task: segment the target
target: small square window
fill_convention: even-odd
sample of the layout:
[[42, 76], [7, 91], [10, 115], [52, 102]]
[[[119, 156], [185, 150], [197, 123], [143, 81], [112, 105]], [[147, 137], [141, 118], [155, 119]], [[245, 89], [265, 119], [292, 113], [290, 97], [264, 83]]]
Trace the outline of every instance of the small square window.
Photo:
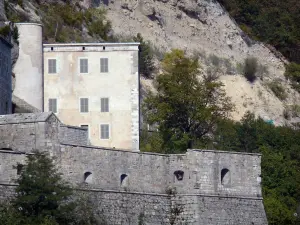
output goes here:
[[109, 125], [107, 124], [101, 124], [100, 127], [100, 138], [103, 139], [108, 139], [110, 138]]
[[48, 72], [49, 74], [53, 74], [57, 73], [56, 59], [48, 59]]
[[109, 98], [101, 98], [101, 112], [109, 112]]
[[85, 113], [89, 111], [89, 105], [88, 98], [80, 98], [80, 112]]
[[100, 72], [103, 73], [108, 73], [108, 58], [100, 58]]
[[88, 59], [80, 59], [80, 73], [88, 73]]
[[52, 98], [54, 99], [49, 99], [49, 111], [52, 111], [53, 113], [57, 113], [57, 99], [56, 99]]

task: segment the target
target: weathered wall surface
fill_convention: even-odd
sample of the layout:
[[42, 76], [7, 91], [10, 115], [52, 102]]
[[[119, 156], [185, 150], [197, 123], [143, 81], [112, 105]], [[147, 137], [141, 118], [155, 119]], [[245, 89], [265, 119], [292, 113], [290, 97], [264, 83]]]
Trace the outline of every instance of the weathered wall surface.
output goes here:
[[[44, 95], [45, 111], [49, 111], [49, 99], [57, 99], [57, 116], [66, 124], [75, 126], [88, 125], [90, 140], [93, 145], [114, 148], [123, 148], [137, 151], [139, 147], [139, 85], [138, 62], [138, 43], [106, 43], [104, 44], [65, 44], [60, 45], [50, 44], [44, 45], [44, 63], [45, 67], [44, 76]], [[100, 139], [100, 124], [109, 124], [109, 139]], [[80, 58], [88, 59], [88, 73], [80, 73]], [[100, 73], [100, 58], [108, 58], [108, 72]], [[88, 112], [84, 113], [80, 112], [80, 98], [88, 98]], [[101, 98], [109, 98], [109, 112], [101, 112]], [[50, 58], [56, 60], [56, 73], [48, 73], [48, 64]]]
[[6, 114], [10, 114], [12, 109], [11, 104], [12, 106], [12, 84], [11, 63], [11, 48], [12, 46], [4, 39], [0, 36], [0, 94], [0, 115]]
[[60, 142], [65, 144], [82, 145], [89, 145], [89, 141], [88, 132], [86, 129], [79, 127], [65, 125], [61, 124], [59, 128], [59, 140]]
[[[74, 132], [73, 128], [64, 127], [53, 113], [41, 113], [37, 114], [23, 114], [9, 115], [0, 117], [0, 192], [0, 201], [13, 194], [14, 182], [19, 173], [17, 164], [25, 164], [25, 156], [35, 149], [49, 152], [56, 157], [56, 164], [66, 180], [70, 182], [80, 195], [84, 195], [92, 204], [96, 214], [102, 217], [110, 224], [139, 224], [142, 220], [144, 224], [180, 224], [245, 225], [265, 225], [267, 222], [262, 201], [260, 181], [260, 155], [209, 150], [189, 150], [186, 154], [178, 155], [168, 155], [107, 149], [91, 146], [79, 146], [77, 142], [62, 145], [61, 140], [73, 142], [68, 132]], [[85, 130], [75, 134], [79, 140]], [[62, 135], [66, 133], [66, 139]]]
[[13, 72], [15, 73], [16, 79], [15, 88], [13, 94], [38, 109], [43, 111], [43, 64], [42, 33], [42, 27], [40, 24], [26, 23], [17, 23], [16, 25], [18, 28], [20, 36], [19, 37], [19, 57], [14, 67]]

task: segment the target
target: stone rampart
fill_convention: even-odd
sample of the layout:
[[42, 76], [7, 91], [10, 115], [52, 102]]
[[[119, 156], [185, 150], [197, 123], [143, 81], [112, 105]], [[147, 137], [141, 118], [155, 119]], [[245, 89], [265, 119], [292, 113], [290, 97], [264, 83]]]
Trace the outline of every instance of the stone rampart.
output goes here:
[[70, 182], [77, 192], [86, 196], [93, 205], [96, 214], [105, 219], [108, 224], [203, 224], [222, 225], [227, 224], [238, 225], [267, 224], [261, 195], [260, 176], [260, 154], [253, 154], [207, 150], [188, 150], [186, 154], [174, 155], [135, 152], [91, 146], [85, 146], [86, 142], [81, 143], [80, 138], [85, 130], [80, 130], [76, 143], [65, 143], [73, 141], [69, 137], [63, 138], [64, 134], [68, 135], [76, 129], [64, 127], [52, 112], [35, 114], [10, 115], [0, 117], [0, 173], [0, 201], [12, 195], [16, 179], [22, 167], [16, 165], [25, 163], [25, 156], [35, 149], [47, 151], [56, 156], [56, 164], [66, 180]]

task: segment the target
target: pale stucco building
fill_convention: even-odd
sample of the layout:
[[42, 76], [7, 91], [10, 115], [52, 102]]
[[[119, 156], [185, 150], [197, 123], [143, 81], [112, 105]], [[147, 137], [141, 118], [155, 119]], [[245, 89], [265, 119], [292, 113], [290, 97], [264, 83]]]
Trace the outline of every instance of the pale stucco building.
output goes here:
[[88, 128], [90, 144], [98, 146], [139, 151], [139, 76], [138, 65], [139, 43], [92, 43], [42, 44], [42, 28], [40, 24], [26, 23], [17, 24], [20, 34], [20, 55], [14, 69], [16, 76], [16, 83], [14, 92], [16, 96], [42, 111], [53, 111], [64, 124]]

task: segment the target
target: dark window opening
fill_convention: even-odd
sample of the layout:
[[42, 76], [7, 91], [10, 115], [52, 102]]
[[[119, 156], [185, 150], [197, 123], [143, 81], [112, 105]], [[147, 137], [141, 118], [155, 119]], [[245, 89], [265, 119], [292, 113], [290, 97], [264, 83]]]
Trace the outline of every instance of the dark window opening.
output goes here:
[[103, 46], [103, 50], [105, 50], [105, 46]]
[[84, 182], [87, 183], [91, 183], [92, 181], [92, 173], [90, 172], [85, 172], [84, 175]]
[[128, 178], [128, 175], [124, 174], [123, 174], [120, 176], [120, 180], [121, 184], [123, 183], [127, 176]]
[[184, 172], [180, 170], [178, 170], [174, 172], [174, 174], [178, 181], [179, 181], [183, 180], [184, 174]]
[[83, 52], [85, 49], [85, 47], [82, 47]]
[[20, 175], [22, 171], [23, 167], [23, 165], [22, 164], [18, 164], [17, 167], [17, 175]]
[[51, 47], [51, 51], [53, 51], [53, 49], [55, 48]]
[[223, 168], [225, 169], [222, 169], [221, 174], [221, 183], [222, 185], [226, 185], [229, 184], [230, 178], [230, 174], [228, 169], [227, 168]]

